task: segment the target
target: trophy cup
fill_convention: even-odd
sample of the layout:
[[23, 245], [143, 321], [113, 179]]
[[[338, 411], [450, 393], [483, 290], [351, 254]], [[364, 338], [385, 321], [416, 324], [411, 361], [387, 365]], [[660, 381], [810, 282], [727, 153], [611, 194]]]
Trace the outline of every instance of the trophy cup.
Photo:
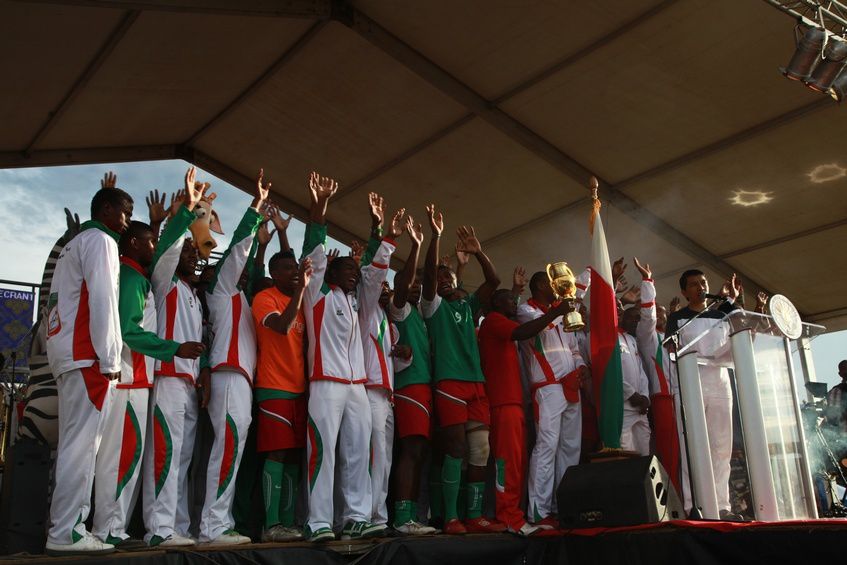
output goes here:
[[[567, 301], [572, 303], [575, 299], [576, 286], [575, 285], [575, 277], [572, 271], [566, 262], [558, 262], [547, 265], [546, 270], [551, 287], [559, 300]], [[581, 330], [584, 326], [584, 322], [578, 311], [571, 311], [565, 316], [564, 325], [565, 331], [572, 332]]]

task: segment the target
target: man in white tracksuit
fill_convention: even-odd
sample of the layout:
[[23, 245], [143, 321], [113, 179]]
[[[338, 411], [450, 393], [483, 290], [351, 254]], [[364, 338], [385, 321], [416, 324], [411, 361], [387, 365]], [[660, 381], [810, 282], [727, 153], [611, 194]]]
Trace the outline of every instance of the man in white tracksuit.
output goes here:
[[212, 336], [210, 363], [212, 374], [208, 411], [215, 435], [208, 465], [205, 502], [200, 521], [200, 542], [214, 544], [246, 544], [251, 539], [233, 530], [232, 506], [238, 469], [243, 453], [252, 416], [252, 384], [256, 365], [257, 349], [256, 333], [248, 300], [242, 288], [246, 283], [245, 270], [252, 258], [253, 242], [263, 217], [259, 211], [268, 194], [269, 185], [263, 185], [261, 171], [257, 183], [257, 194], [234, 232], [229, 248], [216, 265], [214, 277], [208, 286], [206, 299]]
[[[667, 310], [656, 303], [656, 291], [649, 265], [640, 263], [636, 257], [634, 263], [642, 275], [641, 294], [641, 315], [636, 335], [639, 349], [650, 384], [651, 405], [654, 417], [656, 454], [670, 475], [682, 496], [686, 512], [691, 510], [691, 501], [689, 480], [681, 417], [680, 395], [678, 378], [671, 364], [669, 352], [664, 344], [667, 315]], [[660, 398], [669, 396], [672, 400], [676, 440], [659, 430], [661, 414]]]
[[[558, 318], [534, 338], [520, 342], [520, 348], [531, 389], [536, 425], [536, 442], [530, 457], [528, 479], [528, 517], [533, 524], [546, 529], [558, 528], [555, 518], [555, 494], [562, 477], [568, 467], [579, 463], [582, 429], [579, 385], [587, 370], [574, 335], [563, 330], [562, 319]], [[549, 309], [555, 298], [546, 273], [538, 272], [531, 277], [529, 286], [532, 298], [517, 307], [517, 321], [522, 324], [543, 316]]]
[[51, 285], [47, 308], [47, 355], [51, 370], [56, 377], [59, 401], [59, 436], [55, 474], [56, 480], [50, 511], [50, 522], [46, 550], [51, 555], [95, 554], [114, 551], [114, 546], [100, 541], [86, 530], [84, 523], [89, 514], [97, 451], [108, 412], [110, 382], [120, 378], [122, 345], [118, 301], [119, 262], [118, 239], [129, 223], [133, 208], [133, 199], [118, 188], [102, 188], [91, 201], [91, 220], [82, 224], [80, 233], [66, 245], [59, 256]]
[[382, 239], [382, 227], [384, 216], [384, 201], [372, 192], [369, 196], [369, 206], [372, 218], [371, 238], [362, 259], [359, 292], [359, 319], [367, 380], [366, 387], [372, 417], [371, 454], [372, 515], [370, 521], [377, 526], [387, 527], [388, 516], [386, 502], [392, 458], [394, 429], [393, 397], [394, 369], [392, 358], [392, 350], [397, 334], [389, 320], [385, 311], [390, 295], [388, 289], [384, 287], [390, 258], [396, 247], [394, 239], [402, 233], [401, 221], [403, 210], [399, 211], [392, 220], [388, 237]]
[[[338, 257], [328, 265], [325, 246], [326, 238], [325, 214], [328, 201], [337, 190], [338, 184], [332, 179], [312, 173], [309, 181], [312, 205], [302, 253], [312, 261], [313, 273], [305, 292], [304, 307], [309, 343], [308, 347], [309, 385], [307, 455], [308, 459], [309, 515], [304, 536], [313, 543], [335, 539], [332, 529], [336, 445], [341, 458], [340, 489], [344, 503], [342, 516], [345, 523], [342, 538], [358, 538], [375, 536], [384, 529], [368, 521], [372, 511], [371, 484], [368, 469], [371, 428], [371, 411], [364, 385], [367, 381], [364, 363], [355, 292], [361, 277], [357, 262], [351, 257]], [[383, 242], [374, 260], [385, 264], [390, 244]]]
[[[700, 383], [703, 396], [718, 507], [721, 518], [734, 519], [738, 517], [732, 513], [729, 492], [730, 463], [733, 437], [732, 424], [732, 391], [727, 370], [718, 366], [699, 364]], [[679, 282], [682, 296], [688, 301], [689, 305], [669, 315], [666, 331], [669, 336], [674, 334], [699, 312], [705, 312], [685, 327], [680, 333], [680, 346], [684, 346], [689, 340], [711, 329], [713, 336], [723, 332], [722, 344], [713, 339], [699, 341], [694, 347], [699, 351], [708, 351], [711, 355], [718, 348], [727, 346], [728, 328], [714, 329], [726, 315], [736, 308], [735, 301], [740, 293], [740, 284], [734, 275], [724, 283], [721, 293], [727, 299], [717, 308], [707, 310], [706, 295], [709, 291], [709, 285], [704, 273], [698, 270], [687, 270], [681, 276]]]
[[186, 358], [197, 358], [205, 348], [198, 342], [180, 343], [159, 338], [155, 333], [157, 328], [155, 302], [148, 273], [161, 264], [157, 261], [165, 250], [175, 245], [181, 246], [182, 237], [192, 218], [170, 221], [155, 248], [155, 234], [147, 223], [133, 221], [121, 237], [119, 309], [123, 342], [121, 379], [111, 391], [111, 406], [96, 462], [95, 507], [92, 532], [100, 539], [121, 549], [129, 549], [142, 543], [129, 538], [126, 528], [138, 494], [137, 489], [147, 425], [149, 394], [153, 384], [155, 360], [170, 361], [176, 356]]
[[[205, 353], [199, 360], [174, 357], [172, 361], [157, 361], [149, 409], [148, 438], [144, 456], [142, 482], [144, 520], [146, 530], [145, 541], [150, 546], [176, 547], [195, 545], [188, 532], [190, 522], [187, 491], [188, 471], [192, 456], [198, 413], [196, 383], [202, 366], [209, 365]], [[202, 342], [202, 307], [192, 283], [199, 252], [190, 239], [186, 239], [184, 233], [160, 255], [151, 279], [157, 312], [157, 335], [164, 340]], [[186, 176], [186, 195], [184, 203], [169, 221], [190, 225], [195, 217], [194, 208], [203, 194], [194, 187], [195, 168], [191, 168]]]
[[619, 324], [618, 340], [620, 348], [623, 383], [623, 419], [620, 443], [622, 449], [637, 452], [643, 456], [650, 455], [651, 430], [647, 415], [650, 405], [649, 394], [649, 383], [638, 348], [636, 334], [641, 312], [639, 307], [631, 307], [622, 313]]

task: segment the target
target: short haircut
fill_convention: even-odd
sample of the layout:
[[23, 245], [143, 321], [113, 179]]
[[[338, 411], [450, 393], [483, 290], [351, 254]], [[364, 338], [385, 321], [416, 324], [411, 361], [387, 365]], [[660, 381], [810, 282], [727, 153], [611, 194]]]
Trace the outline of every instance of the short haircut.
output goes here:
[[689, 269], [682, 273], [679, 279], [680, 290], [684, 291], [686, 289], [687, 283], [688, 278], [692, 276], [700, 276], [706, 274], [697, 269]]
[[121, 254], [125, 254], [129, 249], [131, 239], [141, 237], [148, 232], [152, 234], [152, 227], [146, 223], [139, 221], [131, 221], [127, 229], [122, 234], [119, 243], [119, 250]]
[[351, 262], [358, 268], [358, 264], [354, 258], [349, 256], [339, 256], [330, 262], [327, 268], [327, 275], [333, 276], [337, 270], [341, 268], [342, 264], [343, 263], [348, 261]]
[[110, 205], [113, 207], [119, 207], [125, 202], [132, 203], [134, 202], [131, 196], [124, 191], [118, 188], [102, 188], [92, 198], [90, 211], [92, 219], [96, 218], [103, 210], [106, 205]]
[[510, 289], [501, 288], [496, 290], [492, 295], [490, 300], [492, 307], [506, 294], [511, 302], [512, 299], [512, 294]]
[[270, 259], [268, 263], [268, 268], [269, 272], [274, 272], [277, 268], [282, 260], [287, 259], [297, 261], [294, 251], [291, 249], [283, 251], [280, 251], [274, 254]]
[[549, 278], [546, 272], [542, 271], [538, 271], [532, 275], [529, 284], [529, 288], [531, 293], [541, 289], [545, 285], [549, 285]]

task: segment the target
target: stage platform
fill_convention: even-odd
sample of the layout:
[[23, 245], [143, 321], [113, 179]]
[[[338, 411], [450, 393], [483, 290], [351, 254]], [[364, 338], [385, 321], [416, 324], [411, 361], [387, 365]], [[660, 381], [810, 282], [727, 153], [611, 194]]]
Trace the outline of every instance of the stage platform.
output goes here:
[[473, 565], [602, 564], [653, 565], [665, 563], [706, 565], [736, 563], [773, 565], [783, 563], [837, 563], [843, 561], [847, 544], [847, 520], [823, 520], [810, 522], [757, 523], [699, 522], [677, 521], [635, 527], [552, 532], [526, 539], [507, 534], [394, 538], [355, 543], [338, 541], [316, 546], [307, 543], [285, 544], [265, 544], [184, 550], [144, 550], [117, 553], [97, 558], [77, 557], [53, 558], [42, 556], [18, 555], [0, 557], [0, 563], [103, 565], [204, 565], [211, 563], [233, 565], [264, 564], [305, 565], [375, 565], [398, 564], [431, 565]]

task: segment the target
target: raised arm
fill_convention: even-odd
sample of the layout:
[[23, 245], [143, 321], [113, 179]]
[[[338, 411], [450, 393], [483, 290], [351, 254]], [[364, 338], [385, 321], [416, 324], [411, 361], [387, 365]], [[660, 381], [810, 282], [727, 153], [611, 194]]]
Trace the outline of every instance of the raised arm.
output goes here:
[[164, 299], [170, 284], [175, 274], [186, 233], [189, 227], [196, 217], [193, 211], [203, 195], [203, 189], [195, 188], [196, 169], [192, 166], [185, 175], [185, 188], [178, 193], [181, 198], [181, 202], [175, 198], [171, 206], [172, 214], [158, 242], [150, 269], [154, 295], [157, 303]]
[[551, 307], [547, 312], [536, 318], [526, 321], [513, 330], [511, 337], [512, 341], [519, 341], [533, 338], [542, 331], [555, 320], [560, 317], [567, 314], [570, 310], [570, 303], [563, 301]]
[[420, 248], [423, 238], [423, 233], [421, 224], [415, 224], [411, 215], [406, 217], [406, 231], [409, 235], [411, 246], [409, 256], [403, 268], [395, 277], [393, 303], [395, 307], [399, 309], [404, 307], [408, 299], [408, 293], [414, 281], [418, 265]]
[[[633, 261], [642, 278], [640, 297], [640, 317], [636, 332], [637, 345], [642, 358], [646, 364], [653, 364], [656, 360], [659, 344], [659, 338], [657, 332], [657, 309], [655, 301], [656, 297], [655, 285], [652, 279], [652, 271], [649, 264], [641, 264], [636, 256]], [[657, 379], [656, 371], [647, 371], [651, 395], [661, 391], [660, 384]]]
[[435, 204], [429, 204], [426, 209], [432, 233], [432, 237], [428, 249], [425, 261], [424, 278], [423, 283], [422, 294], [423, 300], [432, 301], [435, 299], [437, 288], [437, 274], [440, 246], [439, 247], [440, 239], [444, 227], [443, 216], [441, 212], [436, 212]]
[[151, 190], [146, 200], [148, 208], [151, 229], [153, 233], [154, 243], [159, 239], [161, 224], [167, 219], [168, 215], [165, 204], [166, 193], [163, 191], [160, 195], [158, 190]]
[[402, 234], [404, 223], [403, 219], [405, 210], [401, 208], [394, 215], [388, 231], [387, 237], [383, 238], [372, 258], [365, 264], [363, 256], [363, 264], [361, 268], [361, 288], [360, 297], [361, 311], [365, 312], [374, 311], [379, 308], [379, 298], [381, 294], [383, 284], [386, 279], [390, 258], [396, 248], [396, 239]]
[[475, 256], [482, 269], [485, 281], [477, 290], [476, 294], [481, 304], [488, 304], [491, 296], [500, 284], [500, 280], [491, 261], [483, 251], [480, 243], [476, 236], [473, 226], [461, 226], [457, 231], [459, 242], [459, 246], [456, 251], [461, 251]]
[[276, 205], [273, 205], [269, 211], [271, 221], [275, 227], [281, 251], [286, 251], [291, 249], [291, 247], [287, 235], [287, 230], [291, 222], [293, 216], [291, 215], [284, 219], [282, 213]]
[[315, 172], [311, 172], [309, 180], [309, 186], [311, 202], [310, 215], [310, 222], [307, 226], [303, 247], [303, 257], [310, 259], [313, 272], [305, 292], [305, 299], [307, 303], [314, 304], [324, 284], [324, 276], [327, 268], [326, 241], [327, 231], [325, 223], [325, 218], [328, 202], [338, 189], [338, 182], [328, 177], [323, 177]]
[[299, 268], [299, 280], [294, 293], [285, 309], [282, 313], [275, 313], [268, 314], [262, 322], [264, 326], [278, 333], [285, 335], [289, 332], [295, 321], [298, 313], [302, 307], [305, 290], [311, 280], [313, 273], [310, 259], [306, 258], [301, 261]]

